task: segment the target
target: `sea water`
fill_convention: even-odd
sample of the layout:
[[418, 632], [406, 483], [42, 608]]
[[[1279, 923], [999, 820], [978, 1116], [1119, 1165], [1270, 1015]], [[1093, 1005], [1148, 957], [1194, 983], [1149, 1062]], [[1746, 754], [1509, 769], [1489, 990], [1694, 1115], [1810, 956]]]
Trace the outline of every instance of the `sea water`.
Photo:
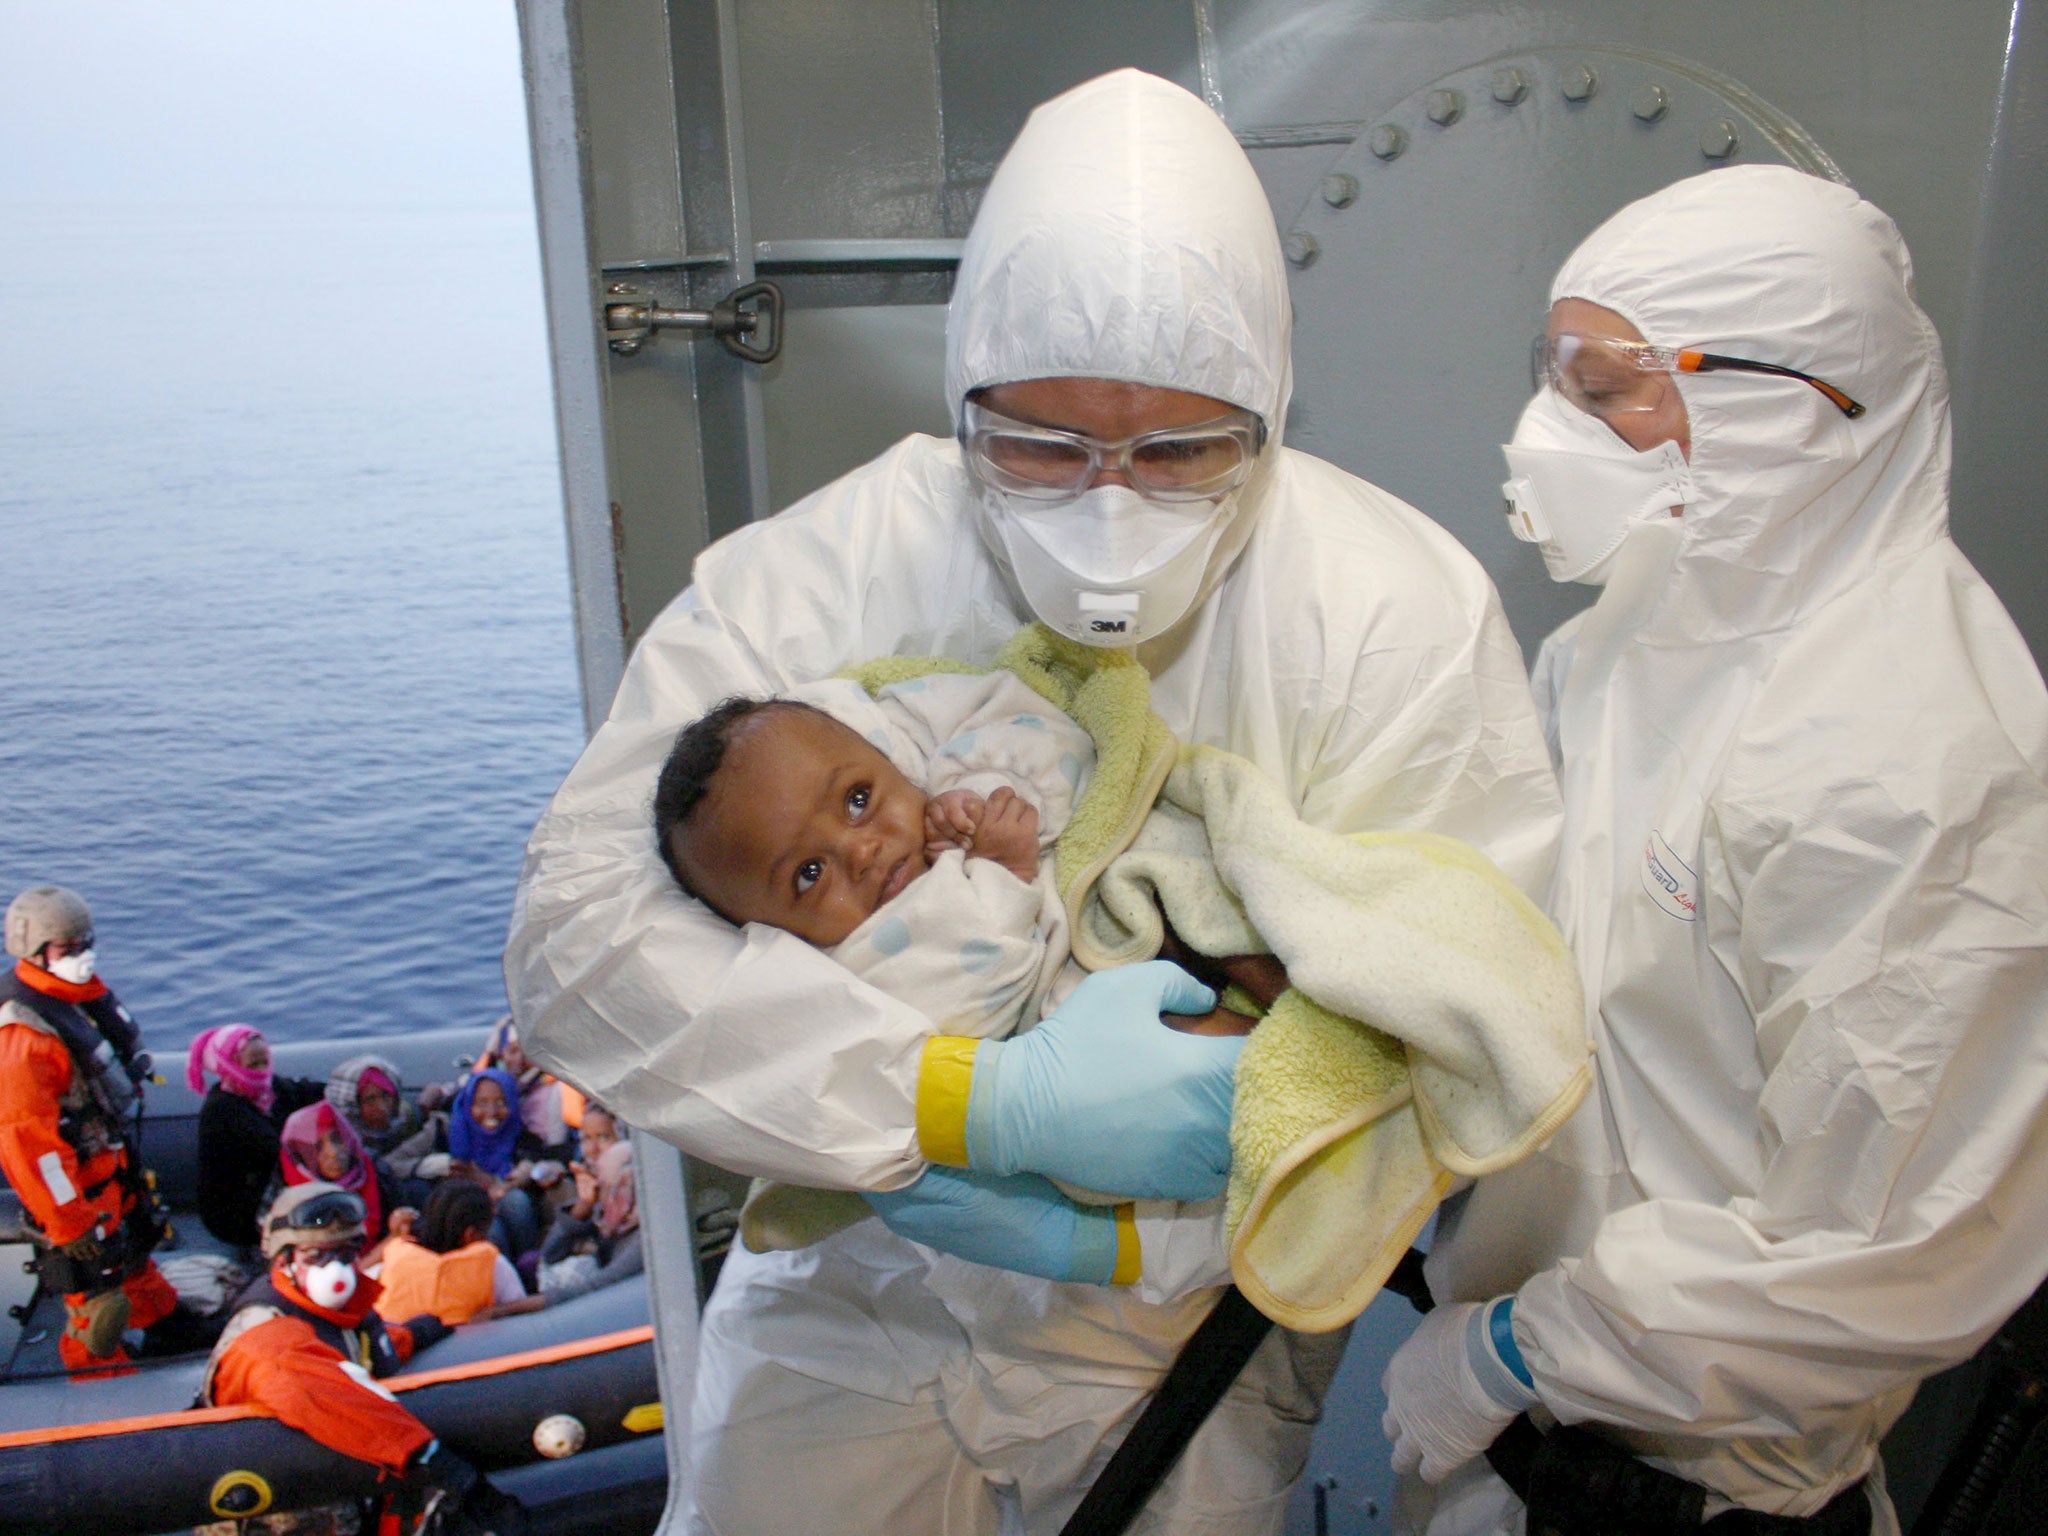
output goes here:
[[94, 907], [102, 973], [140, 1019], [153, 1049], [177, 1048], [207, 1025], [246, 1019], [281, 1041], [487, 1022], [505, 1006], [499, 959], [524, 839], [582, 740], [538, 264], [531, 207], [13, 207], [0, 222], [0, 902], [32, 882], [71, 885]]

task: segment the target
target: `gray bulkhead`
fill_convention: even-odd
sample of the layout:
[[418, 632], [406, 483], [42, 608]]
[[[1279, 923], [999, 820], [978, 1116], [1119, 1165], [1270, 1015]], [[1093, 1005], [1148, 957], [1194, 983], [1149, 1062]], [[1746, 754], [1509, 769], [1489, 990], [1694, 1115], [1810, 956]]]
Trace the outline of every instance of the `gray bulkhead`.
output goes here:
[[[1905, 5], [1876, 0], [1737, 0], [1649, 7], [1612, 0], [1030, 0], [520, 0], [586, 717], [601, 720], [628, 650], [713, 537], [787, 505], [911, 431], [949, 431], [941, 384], [944, 306], [959, 248], [990, 173], [1033, 104], [1108, 68], [1142, 66], [1205, 96], [1244, 143], [1269, 192], [1294, 274], [1296, 388], [1287, 441], [1388, 487], [1447, 525], [1490, 570], [1526, 648], [1590, 596], [1552, 583], [1501, 520], [1499, 450], [1529, 389], [1527, 354], [1556, 264], [1605, 215], [1659, 185], [1721, 164], [1781, 162], [1850, 182], [1896, 218], [1915, 256], [1919, 297], [1944, 336], [1955, 388], [1955, 536], [2011, 608], [2038, 658], [2048, 654], [2048, 591], [2035, 510], [2048, 477], [2048, 263], [2048, 9], [2014, 0]], [[685, 1444], [697, 1273], [675, 1259], [713, 1241], [742, 1182], [688, 1159], [648, 1155], [645, 1181], [673, 1469]], [[1385, 1455], [1377, 1433], [1377, 1361], [1404, 1324], [1396, 1302], [1361, 1328], [1290, 1530], [1385, 1530]], [[606, 345], [608, 303], [700, 309], [761, 276], [779, 283], [788, 301], [780, 358], [760, 367], [689, 331], [660, 331], [628, 355]], [[1928, 1427], [1893, 1445], [1893, 1479], [1909, 1515], [1941, 1436]]]

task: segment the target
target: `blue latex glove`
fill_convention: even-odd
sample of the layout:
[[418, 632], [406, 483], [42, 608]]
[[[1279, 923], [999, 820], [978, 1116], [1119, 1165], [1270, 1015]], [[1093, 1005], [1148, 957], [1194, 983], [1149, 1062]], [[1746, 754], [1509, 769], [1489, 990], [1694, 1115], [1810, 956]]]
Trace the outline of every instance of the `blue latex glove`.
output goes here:
[[1055, 1280], [1108, 1284], [1115, 1270], [1118, 1251], [1116, 1223], [1112, 1208], [1078, 1205], [1036, 1173], [1000, 1176], [933, 1166], [914, 1184], [896, 1191], [865, 1193], [865, 1198], [892, 1232], [911, 1240], [976, 1263]]
[[1208, 1199], [1223, 1191], [1231, 1159], [1228, 1135], [1236, 1064], [1244, 1038], [1181, 1034], [1160, 1023], [1161, 1012], [1204, 1014], [1216, 1005], [1216, 993], [1170, 962], [1152, 961], [1090, 975], [1039, 1027], [1005, 1041], [983, 1041], [976, 1051], [965, 1128], [969, 1167], [1000, 1175], [1029, 1170], [1125, 1198]]

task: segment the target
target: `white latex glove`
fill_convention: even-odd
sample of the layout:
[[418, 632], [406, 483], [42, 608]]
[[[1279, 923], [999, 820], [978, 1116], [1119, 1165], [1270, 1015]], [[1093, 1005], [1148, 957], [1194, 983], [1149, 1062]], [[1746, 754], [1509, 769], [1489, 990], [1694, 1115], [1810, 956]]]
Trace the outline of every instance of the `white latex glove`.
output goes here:
[[1512, 1307], [1510, 1299], [1439, 1306], [1428, 1315], [1390, 1361], [1382, 1381], [1388, 1404], [1382, 1427], [1392, 1445], [1392, 1465], [1399, 1475], [1418, 1468], [1424, 1481], [1434, 1484], [1486, 1450], [1517, 1415], [1538, 1401], [1536, 1393], [1513, 1374], [1492, 1342], [1487, 1314], [1495, 1307]]

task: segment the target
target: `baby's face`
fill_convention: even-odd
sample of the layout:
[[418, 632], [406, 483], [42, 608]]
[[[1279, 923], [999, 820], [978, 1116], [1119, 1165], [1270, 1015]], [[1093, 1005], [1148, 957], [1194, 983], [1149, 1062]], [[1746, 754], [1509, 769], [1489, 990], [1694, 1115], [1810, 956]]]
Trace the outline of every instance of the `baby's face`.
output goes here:
[[815, 710], [771, 707], [737, 726], [707, 794], [678, 830], [673, 848], [694, 892], [734, 923], [765, 922], [822, 947], [837, 944], [926, 869], [924, 796], [860, 735]]

